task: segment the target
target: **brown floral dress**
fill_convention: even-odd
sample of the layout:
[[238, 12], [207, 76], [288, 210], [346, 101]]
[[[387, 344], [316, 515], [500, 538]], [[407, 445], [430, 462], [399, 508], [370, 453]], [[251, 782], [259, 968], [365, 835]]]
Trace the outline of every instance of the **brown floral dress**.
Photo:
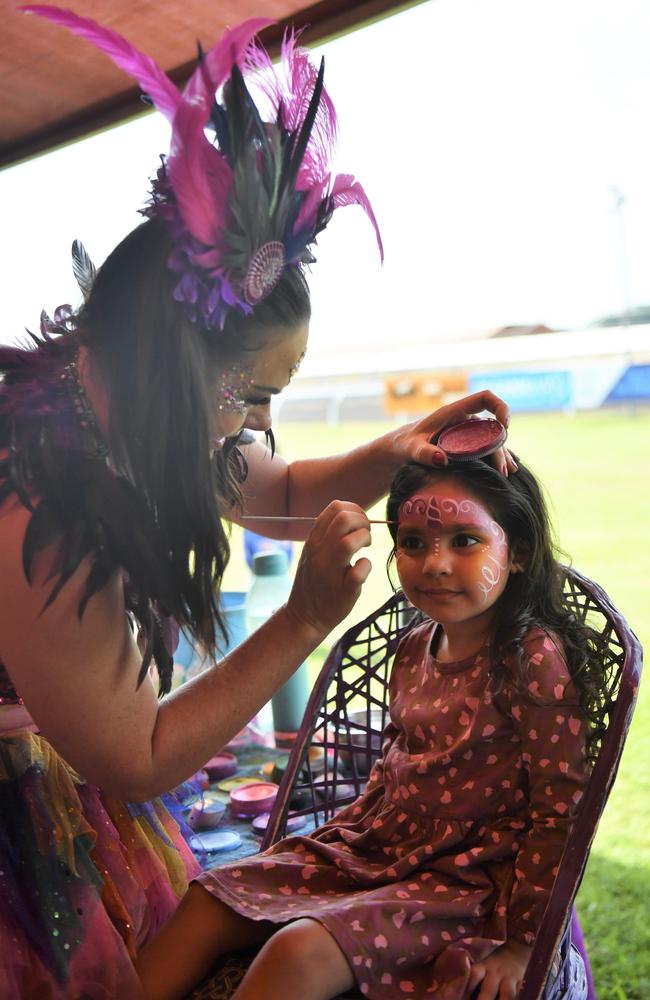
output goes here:
[[264, 853], [200, 875], [202, 886], [245, 917], [282, 924], [304, 916], [317, 920], [332, 934], [348, 960], [362, 995], [378, 1000], [404, 996], [456, 1000], [463, 996], [470, 967], [511, 937], [531, 944], [542, 917], [572, 818], [588, 776], [584, 755], [584, 727], [564, 659], [556, 640], [537, 628], [525, 640], [531, 664], [527, 695], [504, 689], [495, 695], [488, 680], [487, 646], [469, 659], [451, 663], [437, 661], [430, 653], [437, 639], [432, 622], [414, 630], [399, 647], [392, 673], [390, 717], [380, 760], [374, 766], [364, 795], [311, 835], [287, 838]]

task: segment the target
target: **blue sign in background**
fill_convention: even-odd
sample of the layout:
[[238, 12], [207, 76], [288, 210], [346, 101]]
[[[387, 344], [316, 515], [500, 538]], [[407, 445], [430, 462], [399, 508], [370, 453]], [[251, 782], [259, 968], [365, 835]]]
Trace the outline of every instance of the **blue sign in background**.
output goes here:
[[522, 370], [503, 372], [489, 372], [482, 374], [474, 374], [470, 376], [470, 392], [488, 389], [506, 400], [512, 411], [539, 411], [563, 409], [573, 405], [573, 386], [572, 373], [568, 371], [533, 371]]
[[650, 399], [650, 365], [635, 365], [629, 367], [614, 386], [606, 398], [605, 402], [615, 402], [620, 401]]

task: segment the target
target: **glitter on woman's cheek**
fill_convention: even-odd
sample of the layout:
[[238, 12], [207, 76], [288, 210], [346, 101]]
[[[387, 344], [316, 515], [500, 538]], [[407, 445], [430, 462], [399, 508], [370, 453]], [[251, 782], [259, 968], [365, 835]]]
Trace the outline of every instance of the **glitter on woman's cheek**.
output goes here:
[[248, 408], [245, 398], [246, 394], [252, 387], [252, 382], [250, 370], [238, 365], [234, 365], [221, 372], [217, 381], [217, 396], [221, 400], [218, 404], [218, 409], [223, 412], [244, 415]]
[[296, 375], [305, 356], [306, 352], [306, 347], [298, 358], [296, 362], [290, 367], [289, 372], [289, 382]]

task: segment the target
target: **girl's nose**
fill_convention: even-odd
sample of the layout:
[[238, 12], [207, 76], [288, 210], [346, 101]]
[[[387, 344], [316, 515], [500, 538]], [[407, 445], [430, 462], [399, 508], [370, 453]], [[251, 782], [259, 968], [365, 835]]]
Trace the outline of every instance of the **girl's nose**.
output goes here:
[[444, 543], [436, 543], [429, 548], [424, 564], [424, 571], [432, 575], [448, 574], [451, 570], [451, 563], [449, 550]]

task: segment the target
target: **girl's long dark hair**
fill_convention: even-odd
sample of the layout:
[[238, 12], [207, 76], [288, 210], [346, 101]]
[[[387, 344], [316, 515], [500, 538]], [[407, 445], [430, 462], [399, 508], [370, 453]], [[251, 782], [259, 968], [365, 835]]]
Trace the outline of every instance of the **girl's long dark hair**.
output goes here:
[[[393, 480], [387, 504], [387, 517], [392, 538], [396, 542], [399, 509], [402, 502], [424, 487], [450, 479], [464, 487], [484, 505], [507, 534], [511, 555], [514, 551], [525, 564], [524, 572], [510, 574], [505, 590], [496, 603], [490, 650], [491, 669], [496, 690], [509, 683], [528, 695], [529, 663], [523, 642], [531, 628], [536, 625], [559, 638], [588, 728], [587, 755], [592, 762], [606, 728], [606, 716], [610, 706], [610, 698], [599, 654], [600, 645], [596, 633], [567, 607], [563, 597], [566, 569], [556, 558], [547, 507], [539, 484], [529, 469], [517, 458], [518, 472], [505, 478], [486, 461], [471, 461], [452, 464], [443, 470], [435, 470], [414, 464], [402, 466]], [[389, 557], [389, 569], [395, 554], [394, 547]]]
[[[46, 323], [32, 350], [0, 349], [0, 447], [10, 447], [14, 459], [0, 470], [0, 495], [11, 487], [26, 500], [28, 491], [39, 501], [30, 521], [24, 556], [27, 573], [37, 551], [57, 539], [61, 544], [60, 570], [55, 593], [87, 554], [93, 562], [80, 609], [119, 567], [127, 574], [130, 608], [150, 641], [140, 677], [144, 676], [152, 652], [161, 675], [161, 691], [170, 689], [171, 661], [162, 648], [159, 610], [187, 628], [212, 656], [225, 629], [219, 609], [219, 587], [229, 559], [229, 541], [220, 515], [241, 503], [240, 485], [247, 466], [233, 439], [210, 460], [211, 415], [215, 407], [215, 376], [222, 357], [236, 358], [241, 338], [245, 338], [248, 360], [251, 351], [310, 319], [309, 291], [301, 271], [289, 267], [272, 293], [257, 307], [252, 317], [231, 316], [221, 334], [194, 327], [172, 296], [172, 280], [167, 265], [172, 242], [165, 223], [154, 217], [129, 234], [100, 267], [88, 298], [79, 312], [58, 323]], [[74, 359], [80, 345], [87, 348], [91, 365], [109, 399], [109, 464], [70, 444], [50, 412], [17, 413], [12, 401], [17, 386], [39, 376], [46, 381]]]

